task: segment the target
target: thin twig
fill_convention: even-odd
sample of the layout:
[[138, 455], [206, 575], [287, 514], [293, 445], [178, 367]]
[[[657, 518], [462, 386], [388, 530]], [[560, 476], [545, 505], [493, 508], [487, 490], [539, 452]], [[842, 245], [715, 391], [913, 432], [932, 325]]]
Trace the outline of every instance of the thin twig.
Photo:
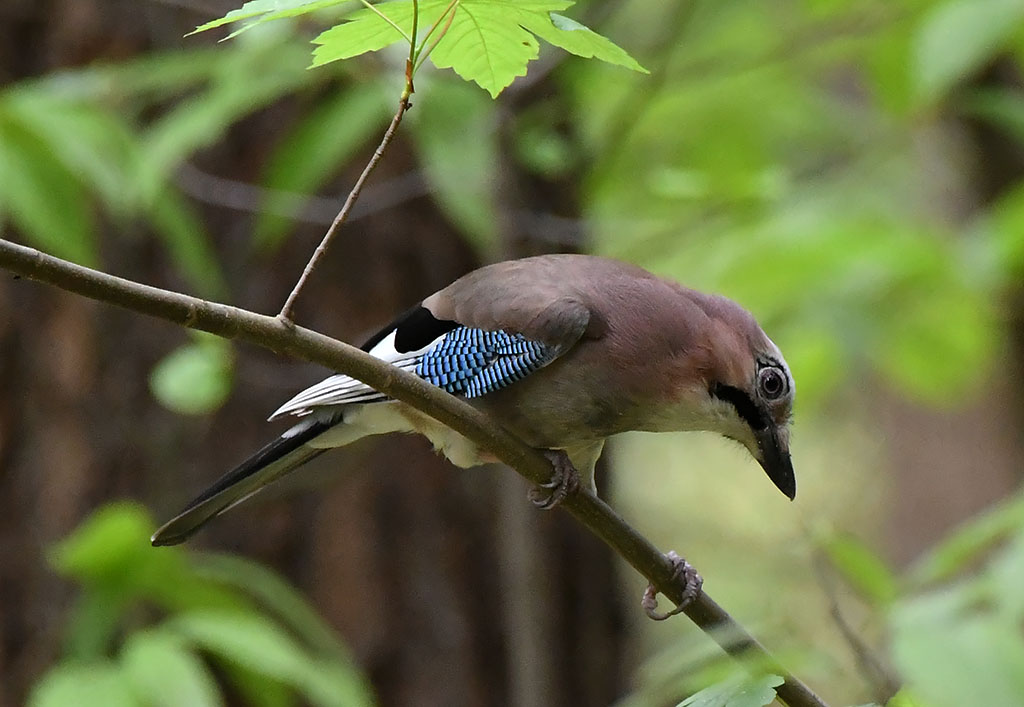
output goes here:
[[[430, 416], [470, 439], [536, 485], [548, 481], [552, 466], [541, 453], [522, 442], [482, 412], [411, 373], [399, 369], [356, 348], [282, 320], [130, 281], [65, 261], [0, 238], [0, 266], [13, 273], [94, 299], [227, 338], [241, 340], [343, 372]], [[675, 568], [666, 556], [606, 504], [588, 491], [582, 490], [568, 496], [561, 506], [613, 549], [669, 599], [678, 604], [684, 588], [675, 576]], [[729, 654], [767, 666], [786, 680], [777, 690], [779, 698], [791, 707], [828, 707], [809, 688], [783, 668], [760, 643], [703, 591], [683, 612]]]
[[280, 310], [278, 317], [285, 325], [292, 325], [294, 305], [302, 289], [315, 269], [326, 253], [359, 197], [366, 181], [383, 156], [399, 126], [405, 113], [411, 105], [410, 98], [414, 91], [414, 79], [419, 11], [418, 0], [413, 0], [413, 15], [411, 36], [406, 34], [392, 21], [378, 9], [366, 0], [362, 0], [363, 4], [379, 15], [401, 33], [409, 43], [409, 52], [405, 69], [405, 83], [396, 112], [380, 143], [352, 188], [342, 207], [328, 229], [323, 239], [314, 252], [299, 279]]
[[862, 676], [870, 686], [876, 700], [881, 704], [886, 704], [901, 688], [900, 681], [861, 637], [849, 622], [842, 610], [832, 573], [824, 553], [818, 552], [813, 562], [820, 585], [828, 600], [830, 616], [853, 654]]
[[278, 316], [286, 324], [291, 322], [295, 302], [310, 276], [323, 257], [350, 213], [360, 194], [367, 179], [379, 162], [391, 141], [405, 113], [410, 106], [410, 97], [412, 92], [411, 73], [407, 67], [407, 82], [400, 98], [398, 108], [380, 143], [351, 190], [343, 205], [307, 264], [303, 272], [284, 304]]

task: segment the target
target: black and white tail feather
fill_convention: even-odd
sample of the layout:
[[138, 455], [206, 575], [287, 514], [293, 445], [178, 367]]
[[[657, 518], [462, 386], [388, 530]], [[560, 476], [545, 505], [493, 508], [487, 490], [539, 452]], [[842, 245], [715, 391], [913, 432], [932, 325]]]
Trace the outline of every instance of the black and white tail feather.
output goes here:
[[[303, 419], [216, 482], [152, 536], [153, 545], [171, 545], [183, 542], [209, 521], [256, 494], [262, 488], [329, 449], [345, 445], [368, 435], [401, 431], [421, 431], [455, 463], [466, 467], [478, 462], [471, 451], [459, 450], [450, 437], [457, 435], [438, 423], [428, 429], [418, 426], [387, 397], [348, 375], [336, 374], [304, 390], [276, 410], [269, 420], [295, 415]], [[376, 357], [415, 374], [453, 394], [469, 398], [481, 396], [511, 384], [553, 361], [564, 351], [529, 339], [518, 333], [485, 330], [436, 319], [425, 307], [419, 306], [407, 312], [367, 342], [362, 348]]]

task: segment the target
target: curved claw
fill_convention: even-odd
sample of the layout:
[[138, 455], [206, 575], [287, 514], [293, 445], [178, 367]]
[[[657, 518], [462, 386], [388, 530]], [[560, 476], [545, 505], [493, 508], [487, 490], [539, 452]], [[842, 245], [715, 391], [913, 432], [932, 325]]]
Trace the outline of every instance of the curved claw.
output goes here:
[[[544, 454], [552, 464], [552, 474], [549, 481], [531, 490], [529, 497], [532, 503], [541, 510], [549, 510], [558, 506], [572, 493], [576, 492], [580, 486], [580, 475], [566, 453], [562, 450], [545, 450]], [[551, 490], [549, 494], [545, 494], [541, 489]]]
[[673, 564], [673, 580], [678, 582], [681, 578], [684, 584], [680, 603], [672, 610], [662, 613], [657, 612], [657, 595], [658, 591], [652, 584], [648, 584], [641, 601], [641, 605], [650, 619], [658, 621], [662, 621], [682, 612], [702, 591], [703, 579], [693, 566], [673, 551], [669, 551], [665, 556]]

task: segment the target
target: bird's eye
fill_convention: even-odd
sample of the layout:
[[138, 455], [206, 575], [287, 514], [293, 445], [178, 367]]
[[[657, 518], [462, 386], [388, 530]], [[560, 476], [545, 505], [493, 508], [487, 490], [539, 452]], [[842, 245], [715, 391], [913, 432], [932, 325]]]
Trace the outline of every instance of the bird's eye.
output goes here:
[[767, 367], [760, 370], [758, 374], [758, 383], [760, 391], [765, 399], [772, 400], [779, 398], [786, 392], [787, 384], [785, 374], [779, 369], [775, 367]]

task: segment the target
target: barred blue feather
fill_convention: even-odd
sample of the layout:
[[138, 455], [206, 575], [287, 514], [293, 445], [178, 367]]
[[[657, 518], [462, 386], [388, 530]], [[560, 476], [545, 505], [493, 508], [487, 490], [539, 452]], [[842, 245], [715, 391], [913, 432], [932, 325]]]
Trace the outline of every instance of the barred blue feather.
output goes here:
[[503, 331], [489, 331], [466, 327], [458, 327], [447, 334], [434, 346], [423, 354], [415, 369], [418, 376], [450, 393], [472, 398], [497, 390], [517, 381], [550, 362], [558, 353], [555, 348], [529, 339], [518, 333], [509, 334]]

